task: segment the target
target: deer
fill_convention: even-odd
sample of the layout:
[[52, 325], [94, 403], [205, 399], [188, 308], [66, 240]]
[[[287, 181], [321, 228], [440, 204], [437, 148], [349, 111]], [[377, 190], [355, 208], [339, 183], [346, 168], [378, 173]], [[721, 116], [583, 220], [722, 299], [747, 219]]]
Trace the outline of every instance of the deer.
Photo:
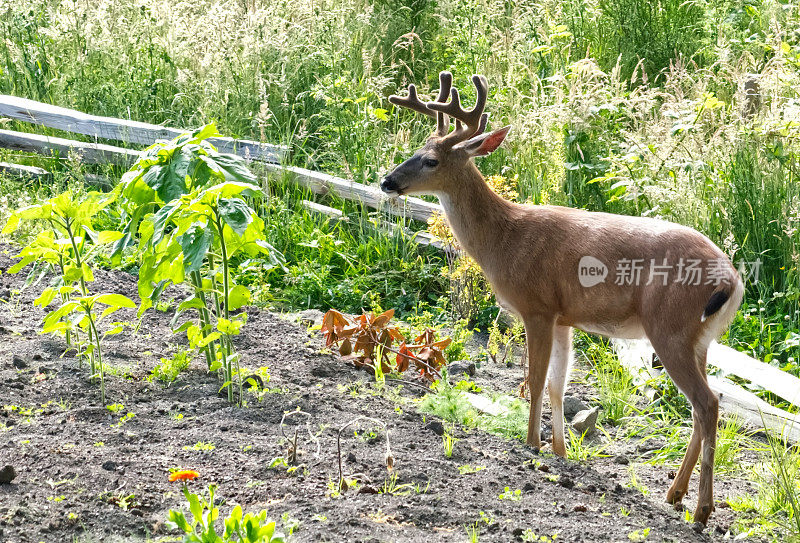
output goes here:
[[[713, 510], [713, 471], [720, 400], [708, 386], [706, 368], [708, 347], [731, 323], [742, 301], [744, 286], [740, 274], [726, 254], [704, 235], [694, 229], [656, 218], [628, 216], [550, 205], [527, 205], [508, 201], [492, 191], [472, 159], [491, 154], [505, 141], [510, 125], [486, 133], [488, 84], [484, 75], [471, 76], [477, 95], [473, 109], [464, 110], [451, 73], [444, 71], [439, 76], [440, 89], [435, 101], [422, 102], [414, 84], [409, 85], [407, 97], [389, 96], [390, 103], [436, 119], [436, 128], [423, 146], [384, 177], [379, 186], [387, 196], [430, 194], [437, 196], [460, 247], [477, 262], [490, 283], [498, 303], [521, 319], [526, 335], [530, 405], [526, 444], [541, 449], [541, 418], [546, 383], [552, 414], [552, 453], [565, 458], [563, 398], [572, 358], [572, 336], [574, 328], [606, 337], [649, 340], [669, 376], [692, 406], [692, 431], [682, 463], [666, 495], [666, 501], [679, 509], [688, 489], [691, 475], [700, 457], [699, 493], [693, 521], [706, 525]], [[612, 269], [617, 270], [615, 281], [610, 280]], [[450, 118], [456, 121], [451, 131]]]

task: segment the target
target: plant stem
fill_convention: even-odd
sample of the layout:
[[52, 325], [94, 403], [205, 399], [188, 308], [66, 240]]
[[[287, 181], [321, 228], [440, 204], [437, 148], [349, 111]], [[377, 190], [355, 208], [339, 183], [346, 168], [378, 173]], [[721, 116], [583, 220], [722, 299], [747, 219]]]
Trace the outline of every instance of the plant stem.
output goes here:
[[[196, 293], [202, 304], [200, 311], [201, 331], [203, 338], [206, 338], [211, 328], [210, 315], [207, 307], [205, 294], [202, 289], [202, 278], [199, 271], [193, 271], [191, 274], [191, 281], [195, 288]], [[213, 362], [217, 359], [213, 342], [209, 342], [203, 349], [209, 370], [211, 369]]]
[[[64, 221], [64, 227], [70, 240], [73, 249], [76, 266], [81, 272], [80, 281], [81, 290], [83, 297], [88, 296], [88, 290], [83, 275], [81, 254], [75, 241], [71, 226], [71, 222], [69, 218], [65, 216]], [[95, 356], [93, 352], [89, 357], [90, 363], [90, 369], [93, 376], [96, 371]], [[95, 343], [99, 344], [99, 338], [94, 338], [92, 337], [95, 332], [91, 332], [94, 327], [92, 323], [89, 333], [87, 333], [89, 342], [95, 341]], [[102, 373], [101, 376], [101, 387], [104, 386], [102, 382]], [[79, 364], [80, 362], [80, 351], [79, 353]], [[104, 398], [104, 391], [101, 392]]]
[[[63, 254], [60, 253], [58, 258], [59, 262], [58, 263], [62, 278], [64, 277], [65, 273], [64, 263], [64, 259]], [[68, 346], [72, 346], [71, 335], [71, 330], [67, 329], [65, 331], [65, 341]], [[53, 221], [53, 219], [49, 220], [51, 227], [55, 236], [60, 236], [60, 234], [56, 228], [55, 223], [58, 221]], [[68, 292], [65, 292], [60, 295], [63, 303], [70, 300], [70, 296]], [[83, 364], [80, 356], [80, 352], [78, 349], [79, 359], [79, 367]]]
[[[229, 280], [229, 266], [227, 249], [224, 237], [224, 229], [217, 210], [215, 207], [215, 220], [220, 241], [220, 247], [223, 270], [223, 304], [224, 318], [230, 321], [229, 302], [230, 285]], [[227, 374], [226, 378], [230, 384], [228, 388], [228, 398], [231, 403], [234, 402], [232, 365], [226, 355], [225, 365]], [[237, 371], [237, 375], [239, 398], [238, 404], [241, 405], [243, 390], [243, 385], [241, 377], [241, 372]], [[233, 346], [229, 334], [223, 334], [224, 339], [227, 344], [227, 355], [233, 354]], [[239, 369], [237, 360], [237, 370]]]
[[[105, 395], [104, 372], [102, 361], [100, 339], [95, 324], [91, 309], [85, 308], [86, 313], [89, 319], [90, 327], [95, 340], [96, 350], [97, 366], [99, 369], [100, 380], [101, 398], [102, 403], [105, 404]], [[94, 361], [94, 351], [92, 354], [92, 358]]]

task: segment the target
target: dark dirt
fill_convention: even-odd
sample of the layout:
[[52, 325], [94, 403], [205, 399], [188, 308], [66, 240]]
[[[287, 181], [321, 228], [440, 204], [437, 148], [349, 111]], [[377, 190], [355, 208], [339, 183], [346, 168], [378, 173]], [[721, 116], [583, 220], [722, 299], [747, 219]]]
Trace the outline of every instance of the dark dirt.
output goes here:
[[[236, 345], [248, 367], [269, 367], [271, 391], [259, 401], [251, 395], [247, 408], [231, 407], [217, 392], [219, 384], [199, 356], [169, 389], [145, 379], [159, 359], [176, 351], [184, 340], [170, 332], [171, 312], [148, 311], [137, 333], [130, 329], [107, 340], [104, 360], [117, 370], [107, 377], [107, 401], [125, 405], [119, 413], [111, 413], [99, 402], [99, 389], [71, 355], [62, 356], [66, 345], [61, 338], [37, 334], [44, 311], [31, 305], [42, 287], [22, 290], [23, 276], [0, 274], [0, 292], [10, 291], [10, 301], [0, 304], [0, 466], [13, 465], [17, 475], [11, 484], [0, 484], [0, 542], [125, 541], [157, 540], [170, 535], [164, 524], [168, 509], [185, 505], [179, 484], [167, 481], [170, 467], [193, 468], [202, 474], [191, 486], [198, 491], [211, 482], [218, 483], [223, 515], [237, 502], [248, 512], [266, 508], [285, 532], [299, 520], [291, 541], [468, 541], [464, 526], [478, 524], [481, 541], [515, 541], [529, 529], [538, 536], [557, 536], [557, 541], [629, 541], [629, 534], [649, 528], [649, 541], [703, 541], [721, 538], [734, 518], [730, 509], [719, 506], [704, 534], [699, 534], [662, 500], [669, 483], [668, 467], [637, 466], [637, 478], [653, 492], [647, 495], [627, 486], [630, 468], [611, 457], [592, 460], [587, 466], [535, 452], [522, 444], [477, 431], [459, 431], [453, 458], [446, 458], [431, 417], [418, 413], [412, 400], [424, 393], [416, 387], [387, 386], [387, 391], [377, 392], [369, 375], [327, 354], [322, 354], [318, 337], [270, 312], [254, 309]], [[386, 433], [356, 438], [350, 429], [342, 434], [344, 471], [362, 474], [360, 486], [340, 497], [331, 497], [331, 489], [338, 477], [336, 439], [338, 429], [358, 416], [376, 417], [388, 425], [398, 484], [415, 485], [408, 495], [379, 494], [389, 477], [384, 460]], [[285, 467], [269, 468], [271, 460], [286, 453], [280, 425], [283, 413], [299, 408], [309, 413], [311, 429], [320, 431], [320, 458], [315, 458], [316, 447], [306, 436], [302, 417], [290, 417], [284, 431], [289, 436], [299, 429], [301, 468], [289, 475]], [[124, 273], [99, 271], [93, 289], [136, 296], [135, 278]], [[518, 385], [520, 369], [495, 367], [478, 370], [482, 385], [491, 378], [511, 392]], [[717, 485], [718, 497], [742, 490], [742, 482], [722, 478]], [[12, 249], [0, 245], [0, 271], [10, 266]], [[572, 383], [569, 391], [585, 398], [592, 393], [587, 385]], [[458, 467], [467, 464], [487, 467], [480, 472], [461, 476]], [[518, 499], [498, 499], [505, 487], [522, 490]], [[620, 450], [636, 461], [636, 444], [623, 445]], [[214, 450], [192, 450], [198, 442], [213, 443]], [[120, 424], [126, 412], [136, 415]]]

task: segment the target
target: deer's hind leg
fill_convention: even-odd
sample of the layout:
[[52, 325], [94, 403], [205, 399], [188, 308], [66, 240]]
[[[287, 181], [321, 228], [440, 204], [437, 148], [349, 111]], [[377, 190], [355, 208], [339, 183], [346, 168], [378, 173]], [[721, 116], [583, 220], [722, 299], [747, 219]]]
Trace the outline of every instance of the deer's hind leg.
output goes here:
[[686, 494], [692, 472], [702, 452], [698, 500], [694, 516], [695, 521], [705, 524], [714, 508], [713, 495], [713, 471], [718, 415], [719, 400], [709, 387], [705, 371], [708, 344], [697, 345], [679, 338], [661, 338], [657, 336], [650, 339], [667, 372], [681, 392], [685, 394], [692, 406], [693, 422], [693, 432], [683, 460], [675, 479], [667, 494], [667, 502], [678, 504]]

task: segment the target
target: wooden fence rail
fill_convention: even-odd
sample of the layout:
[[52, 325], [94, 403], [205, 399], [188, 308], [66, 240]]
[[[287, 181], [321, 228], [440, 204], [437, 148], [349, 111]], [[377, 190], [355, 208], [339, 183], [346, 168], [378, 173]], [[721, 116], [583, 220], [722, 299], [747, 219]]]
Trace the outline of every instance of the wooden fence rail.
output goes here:
[[345, 199], [358, 202], [369, 207], [382, 210], [392, 215], [409, 217], [419, 221], [426, 222], [436, 213], [442, 214], [443, 210], [440, 205], [427, 202], [418, 198], [411, 197], [387, 198], [379, 188], [363, 184], [314, 171], [296, 167], [267, 164], [265, 168], [272, 174], [282, 176], [287, 180], [320, 195], [334, 194]]
[[32, 152], [47, 156], [58, 156], [65, 158], [71, 153], [77, 155], [84, 163], [95, 164], [109, 163], [123, 166], [130, 166], [139, 156], [139, 151], [122, 148], [104, 144], [79, 142], [62, 138], [38, 135], [6, 130], [0, 130], [0, 147], [19, 151]]
[[[169, 140], [187, 131], [184, 130], [134, 121], [91, 115], [82, 112], [8, 95], [0, 95], [0, 116], [98, 138], [125, 142], [131, 144], [147, 146], [164, 139]], [[237, 154], [251, 160], [280, 163], [286, 150], [284, 147], [247, 140], [235, 140], [231, 138], [221, 137], [208, 139], [221, 152]]]
[[[443, 213], [441, 206], [411, 197], [387, 199], [378, 188], [302, 168], [278, 165], [286, 149], [281, 147], [251, 141], [216, 138], [211, 141], [220, 151], [236, 153], [248, 160], [262, 162], [268, 177], [278, 177], [321, 195], [332, 194], [390, 214], [425, 222], [435, 215]], [[0, 95], [0, 116], [94, 137], [148, 146], [159, 139], [170, 139], [183, 132], [179, 129], [92, 115], [11, 96]], [[770, 405], [724, 376], [709, 376], [709, 384], [719, 396], [722, 410], [734, 414], [750, 426], [767, 428], [780, 434], [787, 441], [800, 442], [800, 417]], [[89, 143], [0, 129], [0, 147], [41, 154], [67, 156], [71, 151], [88, 163], [112, 163], [124, 166], [132, 164], [139, 155], [139, 151], [98, 143]], [[769, 391], [796, 406], [800, 406], [800, 379], [734, 350], [714, 343], [709, 351], [709, 364], [727, 374], [735, 375]], [[653, 352], [648, 342], [615, 340], [613, 344], [621, 363], [631, 371], [637, 384], [646, 387], [648, 380], [658, 373], [649, 365]], [[40, 177], [49, 175], [44, 169], [1, 163], [0, 170], [19, 176]], [[422, 245], [430, 245], [446, 251], [444, 246], [428, 234], [395, 229], [397, 235], [412, 235]], [[313, 212], [345, 220], [340, 211], [308, 201], [305, 206]]]

